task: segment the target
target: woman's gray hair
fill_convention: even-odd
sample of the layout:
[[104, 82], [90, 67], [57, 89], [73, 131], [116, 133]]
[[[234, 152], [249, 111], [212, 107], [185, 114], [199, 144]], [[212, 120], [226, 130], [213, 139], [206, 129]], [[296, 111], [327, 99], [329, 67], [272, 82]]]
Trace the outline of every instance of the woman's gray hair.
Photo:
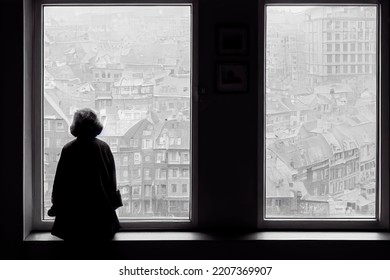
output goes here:
[[80, 109], [75, 112], [72, 125], [70, 127], [70, 131], [73, 136], [78, 137], [95, 137], [101, 133], [103, 127], [98, 118], [95, 112], [88, 108]]

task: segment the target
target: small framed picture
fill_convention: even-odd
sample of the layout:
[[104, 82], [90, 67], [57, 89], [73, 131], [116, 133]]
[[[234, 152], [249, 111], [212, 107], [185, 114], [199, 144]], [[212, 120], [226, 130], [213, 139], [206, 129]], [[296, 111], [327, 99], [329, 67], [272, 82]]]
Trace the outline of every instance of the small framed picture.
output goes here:
[[218, 63], [217, 66], [217, 92], [241, 92], [243, 93], [248, 91], [248, 64], [244, 63]]
[[248, 28], [243, 26], [241, 28], [240, 26], [234, 27], [228, 27], [224, 26], [218, 28], [218, 42], [217, 47], [218, 45], [218, 54], [223, 55], [243, 55], [248, 53]]

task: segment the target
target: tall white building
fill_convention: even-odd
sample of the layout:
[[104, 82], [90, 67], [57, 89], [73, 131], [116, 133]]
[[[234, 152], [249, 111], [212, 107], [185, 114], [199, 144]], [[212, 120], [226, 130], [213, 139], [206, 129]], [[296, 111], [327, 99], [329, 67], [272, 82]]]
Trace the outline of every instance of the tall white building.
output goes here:
[[306, 61], [311, 86], [326, 81], [339, 81], [350, 76], [362, 75], [371, 76], [376, 73], [376, 9], [373, 7], [355, 6], [351, 7], [347, 6], [319, 6], [308, 9], [305, 13], [305, 24], [304, 22]]

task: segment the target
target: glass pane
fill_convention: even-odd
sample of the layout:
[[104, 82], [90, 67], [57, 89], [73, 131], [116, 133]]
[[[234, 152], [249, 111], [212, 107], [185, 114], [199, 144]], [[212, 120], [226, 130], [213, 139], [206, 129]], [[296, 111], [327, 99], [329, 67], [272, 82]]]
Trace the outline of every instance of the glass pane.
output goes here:
[[375, 218], [377, 184], [376, 183], [377, 165], [376, 157], [377, 129], [377, 7], [373, 5], [357, 6], [266, 6], [266, 92], [265, 96], [266, 116], [265, 126], [266, 136], [266, 173], [265, 208], [266, 218]]
[[124, 206], [118, 209], [119, 218], [144, 219], [188, 219], [190, 210], [191, 176], [191, 43], [192, 38], [191, 23], [191, 9], [190, 5], [172, 6], [44, 6], [43, 42], [44, 46], [44, 77], [43, 81], [44, 99], [43, 129], [44, 133], [44, 194], [43, 217], [48, 220], [47, 211], [51, 205], [51, 195], [54, 176], [62, 147], [75, 138], [68, 132], [75, 110], [87, 107], [95, 110], [104, 126], [103, 132], [97, 137], [110, 145], [115, 159], [118, 188], [121, 192]]

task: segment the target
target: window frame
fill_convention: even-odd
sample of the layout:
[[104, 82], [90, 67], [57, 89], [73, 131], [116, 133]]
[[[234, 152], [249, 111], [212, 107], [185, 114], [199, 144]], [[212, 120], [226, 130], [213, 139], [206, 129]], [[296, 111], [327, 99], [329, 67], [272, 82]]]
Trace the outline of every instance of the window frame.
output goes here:
[[[389, 81], [388, 77], [389, 71], [389, 52], [388, 48], [389, 38], [389, 33], [386, 22], [388, 14], [382, 14], [389, 11], [389, 2], [382, 0], [344, 0], [340, 2], [336, 0], [316, 0], [312, 1], [306, 0], [293, 1], [289, 0], [259, 0], [259, 19], [258, 23], [259, 29], [258, 45], [259, 49], [258, 63], [265, 66], [259, 68], [258, 76], [263, 78], [259, 80], [258, 86], [260, 91], [258, 102], [259, 113], [258, 120], [258, 228], [265, 230], [269, 229], [284, 230], [366, 230], [389, 231], [389, 205], [390, 201], [389, 190], [389, 175], [386, 171], [389, 165], [389, 148], [386, 144], [386, 139], [389, 139], [389, 129], [386, 124], [390, 119], [388, 110], [390, 97], [385, 92], [389, 92]], [[280, 5], [316, 5], [320, 6], [327, 5], [377, 5], [377, 24], [378, 32], [376, 48], [377, 54], [377, 83], [378, 87], [377, 92], [377, 145], [376, 150], [377, 154], [376, 163], [377, 168], [376, 181], [376, 218], [372, 219], [316, 219], [312, 218], [284, 219], [275, 219], [265, 218], [266, 206], [265, 193], [266, 189], [265, 142], [265, 134], [266, 120], [265, 116], [266, 108], [265, 100], [266, 86], [265, 82], [266, 72], [266, 67], [264, 63], [266, 54], [266, 24], [267, 20], [266, 9], [267, 6], [277, 6]]]
[[[190, 206], [188, 219], [179, 218], [155, 219], [120, 219], [121, 226], [125, 230], [176, 230], [196, 228], [198, 221], [198, 158], [197, 154], [198, 148], [198, 110], [196, 86], [198, 82], [198, 0], [117, 0], [113, 3], [105, 0], [37, 0], [28, 5], [31, 11], [26, 11], [26, 3], [24, 8], [25, 20], [30, 17], [34, 24], [30, 30], [25, 30], [25, 47], [31, 48], [30, 57], [26, 51], [24, 55], [25, 63], [29, 62], [32, 70], [31, 84], [25, 88], [25, 108], [24, 133], [27, 137], [24, 144], [24, 151], [31, 149], [31, 158], [25, 158], [24, 163], [24, 218], [25, 236], [31, 231], [50, 230], [55, 220], [43, 220], [43, 190], [44, 186], [43, 175], [43, 148], [44, 127], [43, 110], [44, 106], [43, 89], [43, 44], [43, 7], [54, 5], [78, 5], [82, 6], [95, 5], [107, 5], [114, 6], [118, 5], [135, 6], [139, 5], [146, 6], [173, 6], [178, 5], [189, 6], [191, 10], [191, 44], [190, 57], [192, 66], [191, 75], [191, 83], [192, 93], [190, 98], [191, 102], [191, 130], [190, 134], [191, 174], [190, 180], [191, 186], [190, 191]], [[32, 183], [26, 183], [29, 177]]]

